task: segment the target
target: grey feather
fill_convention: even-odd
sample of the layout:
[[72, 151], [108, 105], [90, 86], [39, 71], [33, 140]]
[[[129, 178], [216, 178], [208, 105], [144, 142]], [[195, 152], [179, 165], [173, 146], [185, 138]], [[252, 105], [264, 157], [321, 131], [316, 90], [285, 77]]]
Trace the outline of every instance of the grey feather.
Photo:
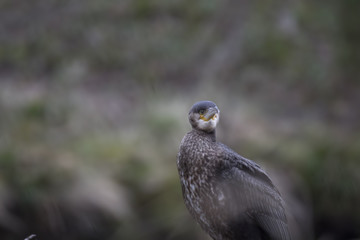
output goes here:
[[[222, 143], [216, 141], [215, 132], [202, 131], [196, 128], [197, 124], [192, 124], [193, 130], [185, 135], [180, 146], [177, 162], [185, 204], [190, 213], [205, 231], [215, 240], [254, 239], [266, 239], [287, 240], [291, 239], [287, 224], [283, 201], [278, 191], [266, 173], [254, 162], [241, 156]], [[211, 105], [207, 101], [206, 104], [195, 104], [189, 114], [198, 109]], [[189, 115], [189, 119], [194, 117]]]

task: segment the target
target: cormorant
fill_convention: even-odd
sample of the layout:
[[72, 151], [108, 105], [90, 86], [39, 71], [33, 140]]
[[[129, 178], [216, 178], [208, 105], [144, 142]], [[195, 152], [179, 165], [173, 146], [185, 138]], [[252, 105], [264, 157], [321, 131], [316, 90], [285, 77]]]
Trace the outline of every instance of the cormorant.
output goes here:
[[192, 130], [185, 135], [181, 143], [177, 159], [177, 165], [180, 178], [183, 196], [186, 206], [192, 216], [213, 239], [217, 240], [252, 239], [250, 240], [265, 239], [287, 240], [291, 239], [287, 224], [283, 201], [279, 192], [265, 172], [254, 162], [241, 156], [222, 143], [216, 141], [215, 129], [219, 120], [220, 112], [216, 104], [210, 101], [202, 101], [194, 104], [190, 110], [188, 115]]

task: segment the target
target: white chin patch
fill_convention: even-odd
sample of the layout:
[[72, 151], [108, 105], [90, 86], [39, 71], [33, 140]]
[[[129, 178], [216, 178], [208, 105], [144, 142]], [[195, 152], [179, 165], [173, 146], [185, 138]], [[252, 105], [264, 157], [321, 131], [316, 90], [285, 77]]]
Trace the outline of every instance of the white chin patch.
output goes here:
[[198, 124], [198, 128], [204, 131], [210, 132], [214, 130], [215, 130], [217, 124], [219, 120], [219, 114], [216, 114], [213, 118], [208, 121], [204, 121], [206, 120], [199, 119]]

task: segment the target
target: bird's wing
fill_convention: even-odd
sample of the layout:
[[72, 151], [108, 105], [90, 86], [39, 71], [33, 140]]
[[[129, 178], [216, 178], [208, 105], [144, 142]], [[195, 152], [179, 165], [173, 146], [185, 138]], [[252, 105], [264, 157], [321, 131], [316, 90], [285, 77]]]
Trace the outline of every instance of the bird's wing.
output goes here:
[[224, 165], [220, 166], [217, 192], [218, 190], [223, 197], [217, 199], [222, 199], [222, 203], [226, 208], [228, 217], [232, 219], [232, 228], [236, 228], [236, 219], [239, 219], [239, 222], [243, 221], [244, 215], [250, 218], [252, 222], [256, 224], [263, 234], [271, 239], [290, 239], [285, 212], [283, 205], [283, 201], [278, 191], [264, 171], [256, 164], [249, 160], [244, 158], [232, 151], [227, 151], [225, 158]]

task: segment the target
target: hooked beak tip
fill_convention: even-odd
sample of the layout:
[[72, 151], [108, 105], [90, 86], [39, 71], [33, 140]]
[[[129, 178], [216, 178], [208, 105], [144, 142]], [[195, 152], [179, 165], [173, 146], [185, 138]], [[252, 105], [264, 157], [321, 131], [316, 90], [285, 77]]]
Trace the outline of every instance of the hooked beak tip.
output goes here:
[[205, 120], [208, 121], [214, 117], [218, 112], [219, 111], [215, 108], [210, 108], [206, 113], [204, 116]]

